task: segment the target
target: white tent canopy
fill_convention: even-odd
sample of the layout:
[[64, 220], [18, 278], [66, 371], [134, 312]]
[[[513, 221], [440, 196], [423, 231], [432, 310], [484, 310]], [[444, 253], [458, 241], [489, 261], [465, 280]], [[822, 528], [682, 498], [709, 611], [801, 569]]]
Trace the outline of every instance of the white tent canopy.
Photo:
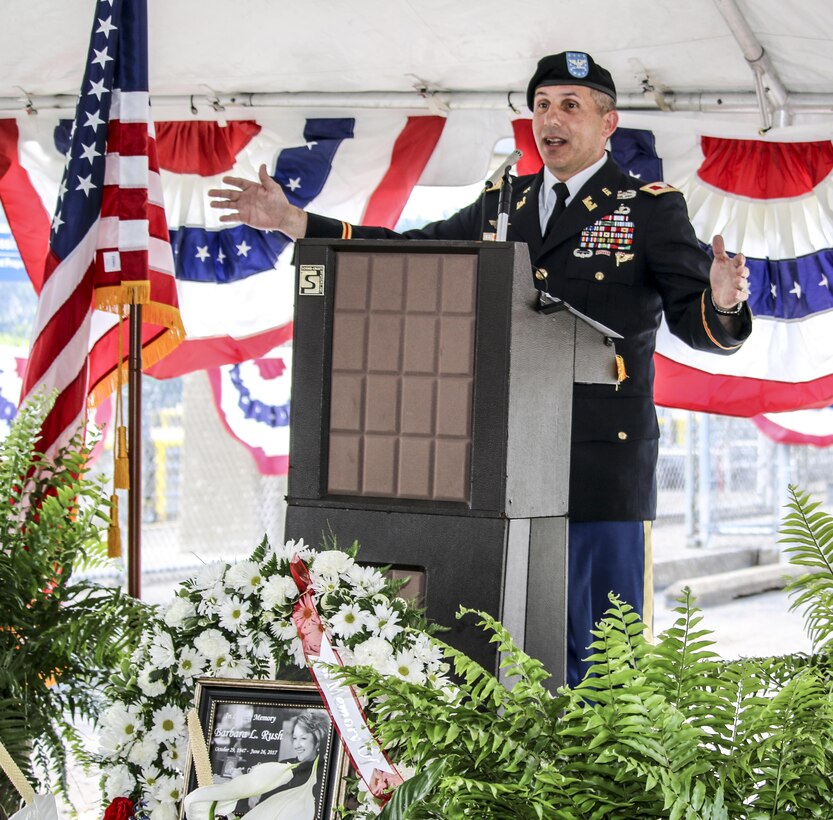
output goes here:
[[[150, 91], [157, 107], [174, 98], [193, 98], [199, 109], [208, 108], [206, 100], [234, 97], [244, 104], [250, 95], [309, 95], [399, 95], [417, 107], [429, 104], [419, 91], [441, 92], [439, 101], [475, 106], [479, 94], [483, 104], [504, 104], [507, 92], [522, 92], [539, 56], [564, 49], [587, 50], [613, 73], [625, 107], [659, 108], [654, 95], [644, 93], [646, 85], [668, 94], [667, 103], [679, 107], [747, 105], [755, 100], [755, 74], [746, 60], [759, 57], [755, 49], [764, 48], [771, 98], [786, 93], [797, 116], [803, 110], [833, 114], [833, 5], [825, 0], [798, 0], [790, 5], [778, 0], [585, 0], [579, 3], [562, 0], [527, 0], [519, 4], [482, 0], [451, 3], [446, 0], [313, 0], [293, 4], [262, 0], [149, 0]], [[5, 0], [0, 42], [0, 108], [7, 111], [29, 100], [77, 93], [93, 15], [93, 0]], [[523, 93], [512, 94], [512, 104], [524, 108]]]

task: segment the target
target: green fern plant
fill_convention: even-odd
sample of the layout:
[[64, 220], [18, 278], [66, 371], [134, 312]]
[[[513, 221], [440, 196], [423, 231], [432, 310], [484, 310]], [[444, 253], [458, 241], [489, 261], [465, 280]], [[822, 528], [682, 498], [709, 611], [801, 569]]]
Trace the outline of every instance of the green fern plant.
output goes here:
[[[0, 587], [3, 591], [3, 605], [0, 609], [0, 738], [22, 770], [31, 778], [36, 770], [52, 781], [52, 792], [65, 790], [67, 757], [70, 752], [83, 754], [83, 743], [72, 723], [78, 719], [93, 719], [98, 711], [99, 692], [128, 649], [136, 642], [146, 615], [146, 606], [117, 590], [77, 578], [77, 572], [106, 564], [106, 531], [108, 513], [102, 486], [87, 475], [88, 450], [80, 434], [50, 459], [36, 452], [40, 425], [52, 402], [40, 396], [20, 410], [10, 433], [0, 444]], [[0, 773], [0, 814], [12, 814], [19, 796]]]
[[382, 743], [418, 774], [397, 790], [381, 815], [384, 820], [477, 818], [559, 820], [628, 820], [657, 817], [685, 820], [769, 820], [780, 818], [833, 818], [833, 663], [826, 651], [833, 639], [833, 520], [792, 487], [792, 501], [781, 535], [793, 562], [810, 568], [812, 573], [790, 584], [794, 607], [804, 606], [817, 654], [725, 661], [714, 652], [714, 643], [688, 590], [679, 601], [676, 622], [651, 645], [644, 637], [645, 628], [630, 606], [611, 596], [611, 607], [593, 635], [590, 675], [574, 689], [563, 687], [553, 697], [543, 685], [548, 675], [540, 663], [517, 648], [504, 628], [487, 614], [475, 613], [499, 651], [511, 688], [458, 651], [445, 647], [460, 685], [451, 693], [384, 677], [365, 667], [340, 673], [379, 706], [372, 719]]

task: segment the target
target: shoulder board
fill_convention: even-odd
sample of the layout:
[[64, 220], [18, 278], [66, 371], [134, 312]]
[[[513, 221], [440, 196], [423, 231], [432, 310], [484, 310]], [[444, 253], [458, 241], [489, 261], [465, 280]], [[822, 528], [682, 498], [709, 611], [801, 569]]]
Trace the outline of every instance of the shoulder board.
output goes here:
[[679, 190], [667, 183], [660, 181], [647, 184], [641, 187], [640, 190], [655, 196], [670, 192], [679, 192]]

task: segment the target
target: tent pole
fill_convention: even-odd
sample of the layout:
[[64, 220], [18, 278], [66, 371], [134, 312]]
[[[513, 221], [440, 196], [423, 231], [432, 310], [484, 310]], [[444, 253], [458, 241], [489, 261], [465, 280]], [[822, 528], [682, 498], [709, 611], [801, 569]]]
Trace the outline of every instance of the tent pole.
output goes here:
[[142, 399], [142, 305], [134, 302], [130, 306], [129, 334], [130, 338], [128, 365], [128, 446], [130, 470], [130, 484], [128, 492], [128, 532], [127, 577], [128, 594], [137, 599], [141, 598], [141, 528], [142, 506], [142, 421], [141, 417]]

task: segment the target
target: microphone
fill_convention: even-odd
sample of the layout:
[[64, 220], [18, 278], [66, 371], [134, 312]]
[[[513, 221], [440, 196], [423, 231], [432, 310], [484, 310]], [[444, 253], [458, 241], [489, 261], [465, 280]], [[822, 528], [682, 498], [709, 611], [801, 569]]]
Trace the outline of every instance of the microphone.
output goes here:
[[485, 182], [485, 189], [488, 190], [495, 187], [501, 179], [506, 171], [517, 163], [522, 158], [523, 154], [521, 150], [515, 149], [491, 176]]

